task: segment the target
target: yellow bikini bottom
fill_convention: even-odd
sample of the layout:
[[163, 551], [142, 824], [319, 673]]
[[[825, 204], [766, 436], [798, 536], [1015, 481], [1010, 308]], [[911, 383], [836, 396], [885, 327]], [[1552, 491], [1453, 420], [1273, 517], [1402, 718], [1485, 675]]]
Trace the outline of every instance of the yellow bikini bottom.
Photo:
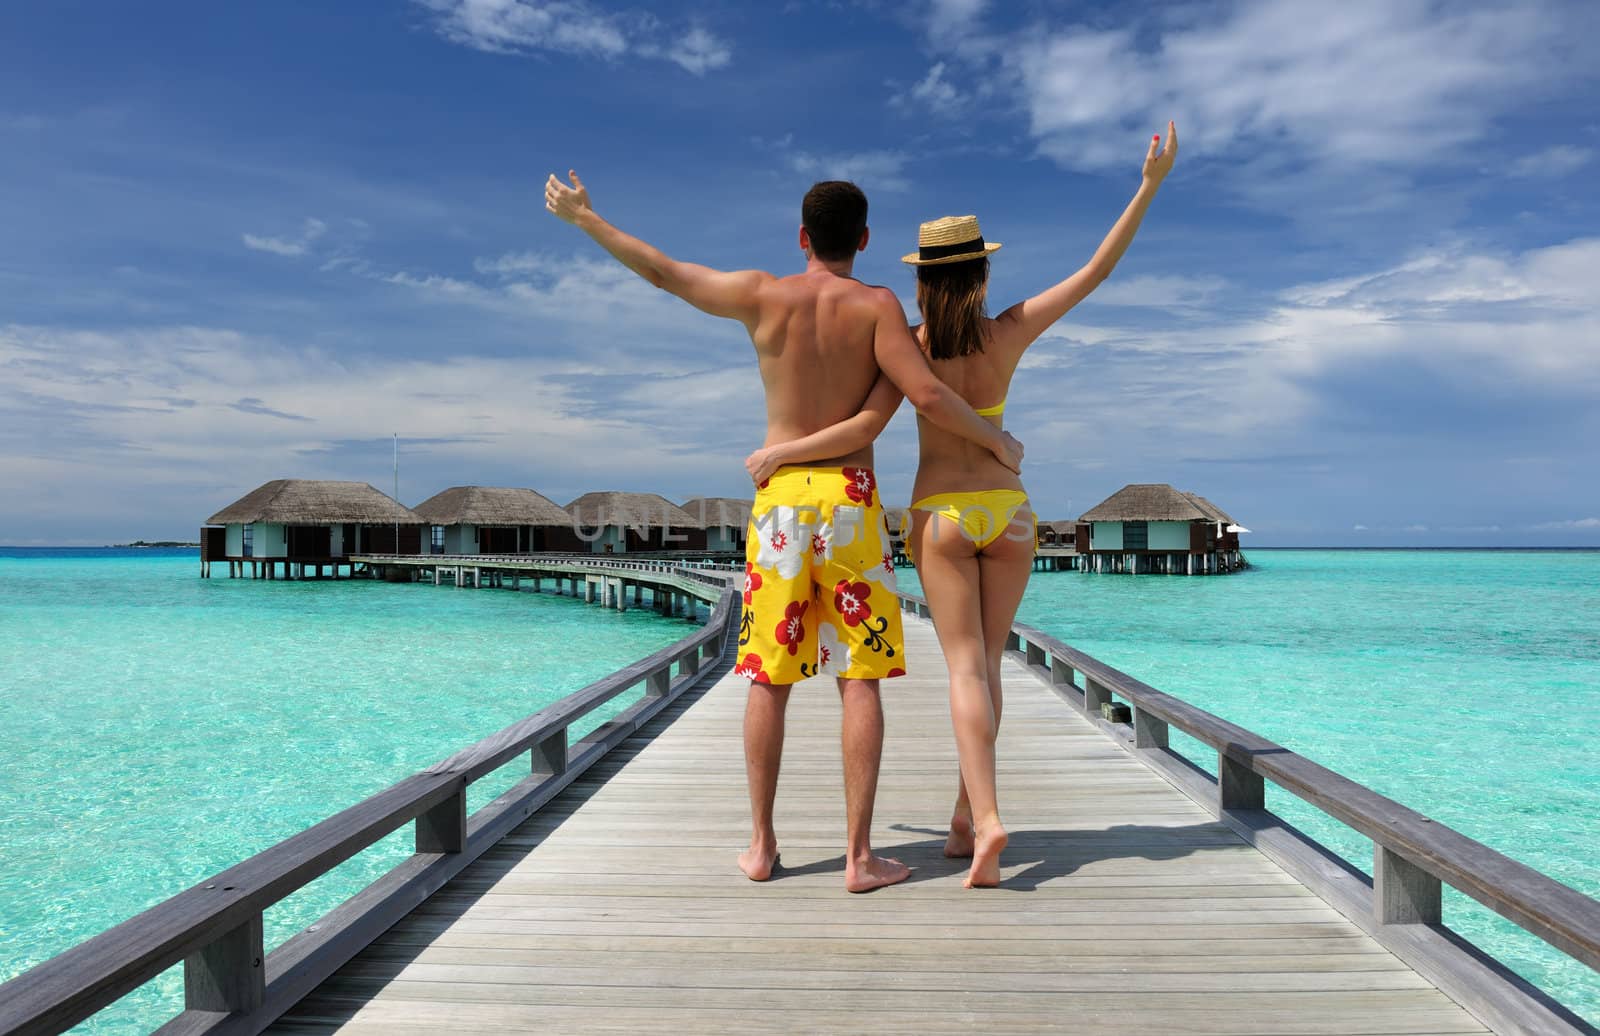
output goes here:
[[[957, 523], [965, 534], [980, 550], [996, 540], [1008, 530], [1017, 511], [1029, 504], [1026, 493], [1020, 490], [996, 489], [983, 491], [955, 492], [931, 495], [913, 503], [912, 509], [941, 515]], [[1037, 520], [1035, 515], [1034, 524], [1036, 530]]]

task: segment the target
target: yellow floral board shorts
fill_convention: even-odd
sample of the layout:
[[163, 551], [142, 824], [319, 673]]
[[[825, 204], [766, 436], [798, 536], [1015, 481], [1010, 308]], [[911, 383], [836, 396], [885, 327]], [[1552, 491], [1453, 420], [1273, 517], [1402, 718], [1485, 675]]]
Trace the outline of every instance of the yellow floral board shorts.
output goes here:
[[904, 641], [890, 541], [871, 469], [785, 467], [757, 488], [747, 539], [747, 558], [737, 674], [767, 684], [787, 684], [818, 675], [874, 680], [905, 675]]

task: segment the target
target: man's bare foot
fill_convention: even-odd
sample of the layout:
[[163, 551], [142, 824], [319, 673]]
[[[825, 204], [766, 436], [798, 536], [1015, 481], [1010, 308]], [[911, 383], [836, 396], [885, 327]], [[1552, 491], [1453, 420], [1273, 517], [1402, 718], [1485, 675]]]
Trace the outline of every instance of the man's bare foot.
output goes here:
[[750, 880], [759, 882], [768, 881], [779, 860], [779, 855], [775, 847], [753, 845], [739, 855], [738, 862], [740, 868]]
[[981, 827], [976, 834], [972, 865], [963, 886], [967, 888], [983, 888], [998, 886], [1000, 879], [1000, 855], [1008, 842], [1008, 834], [999, 822], [995, 820]]
[[943, 853], [946, 858], [970, 858], [974, 852], [974, 840], [972, 818], [969, 814], [958, 812], [952, 816], [949, 833]]
[[909, 867], [897, 860], [873, 855], [860, 863], [846, 862], [846, 890], [852, 893], [860, 893], [901, 882], [908, 878], [911, 872]]

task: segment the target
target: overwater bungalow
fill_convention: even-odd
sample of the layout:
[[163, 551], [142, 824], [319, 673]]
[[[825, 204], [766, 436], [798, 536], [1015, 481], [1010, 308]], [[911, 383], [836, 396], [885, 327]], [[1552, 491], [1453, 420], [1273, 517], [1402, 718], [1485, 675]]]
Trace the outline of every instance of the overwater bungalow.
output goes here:
[[745, 548], [748, 525], [752, 509], [752, 500], [737, 498], [701, 498], [689, 499], [681, 505], [682, 509], [698, 522], [702, 533], [699, 543], [691, 542], [690, 548], [712, 552], [742, 552]]
[[308, 573], [321, 578], [327, 568], [337, 579], [340, 566], [349, 566], [348, 556], [361, 553], [422, 554], [422, 530], [427, 523], [422, 517], [366, 483], [290, 479], [267, 482], [209, 518], [201, 533], [202, 576], [209, 576], [212, 561], [228, 561], [231, 575], [251, 574], [271, 578], [304, 578]]
[[415, 512], [430, 524], [430, 553], [457, 555], [488, 554], [524, 554], [551, 549], [550, 543], [566, 550], [574, 518], [565, 509], [532, 489], [473, 486], [458, 486], [441, 491], [415, 507]]
[[1235, 571], [1245, 565], [1237, 534], [1246, 531], [1232, 517], [1204, 497], [1181, 491], [1167, 484], [1129, 484], [1080, 517], [1076, 548], [1083, 557], [1083, 570], [1097, 572], [1182, 574], [1193, 575]]
[[601, 553], [617, 553], [697, 549], [693, 543], [703, 531], [694, 516], [657, 494], [622, 492], [591, 492], [571, 501], [565, 508], [573, 520], [570, 542], [556, 548]]
[[1075, 544], [1079, 525], [1075, 520], [1040, 520], [1036, 528], [1039, 546], [1070, 547]]

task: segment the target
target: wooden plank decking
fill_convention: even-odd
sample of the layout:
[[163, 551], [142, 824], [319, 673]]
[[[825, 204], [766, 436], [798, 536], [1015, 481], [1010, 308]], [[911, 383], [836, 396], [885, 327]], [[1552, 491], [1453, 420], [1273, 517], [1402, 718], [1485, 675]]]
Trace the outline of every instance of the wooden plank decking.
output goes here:
[[686, 698], [648, 728], [653, 738], [616, 751], [267, 1030], [273, 1033], [883, 1032], [1454, 1033], [1487, 1032], [1474, 1018], [1160, 777], [1131, 758], [1014, 662], [1007, 662], [1006, 712], [999, 746], [1001, 802], [1012, 837], [998, 891], [962, 890], [963, 864], [940, 855], [956, 771], [940, 655], [930, 625], [906, 616], [912, 676], [885, 683], [887, 738], [874, 835], [877, 846], [916, 868], [910, 883], [854, 897], [842, 891], [843, 814], [836, 693], [829, 681], [803, 683], [792, 697], [777, 820], [784, 868], [770, 884], [749, 883], [733, 863], [749, 832], [740, 734], [745, 681], [726, 675], [702, 695]]

